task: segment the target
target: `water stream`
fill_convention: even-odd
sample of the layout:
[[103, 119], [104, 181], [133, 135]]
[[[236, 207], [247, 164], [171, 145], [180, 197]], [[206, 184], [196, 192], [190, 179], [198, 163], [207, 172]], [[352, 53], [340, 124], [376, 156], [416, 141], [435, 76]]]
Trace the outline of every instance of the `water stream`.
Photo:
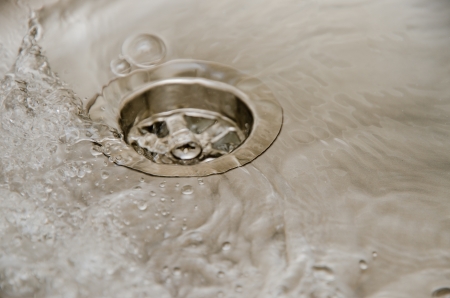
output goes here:
[[[283, 0], [213, 1], [202, 0], [176, 1], [42, 1], [42, 8], [32, 1], [6, 1], [0, 4], [0, 135], [0, 297], [348, 297], [450, 297], [450, 2], [442, 0], [409, 0], [387, 1], [350, 0], [334, 1]], [[111, 133], [108, 127], [91, 122], [85, 110], [86, 104], [116, 75], [110, 70], [111, 61], [119, 57], [122, 44], [132, 33], [158, 34], [168, 47], [165, 61], [180, 59], [208, 60], [226, 64], [261, 79], [272, 90], [284, 110], [284, 123], [279, 137], [265, 153], [249, 164], [222, 174], [199, 178], [165, 178], [151, 176], [116, 165], [92, 141], [100, 134]]]

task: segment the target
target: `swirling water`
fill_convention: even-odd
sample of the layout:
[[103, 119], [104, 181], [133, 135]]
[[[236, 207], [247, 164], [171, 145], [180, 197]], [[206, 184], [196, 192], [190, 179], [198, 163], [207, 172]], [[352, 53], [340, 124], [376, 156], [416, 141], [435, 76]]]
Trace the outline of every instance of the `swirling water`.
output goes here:
[[[1, 18], [1, 73], [0, 237], [0, 297], [447, 297], [450, 286], [450, 20], [449, 1], [412, 0], [386, 1], [351, 0], [341, 1], [175, 1], [48, 1], [27, 24], [32, 2], [3, 2], [0, 13], [12, 12], [8, 18]], [[167, 45], [167, 59], [190, 58], [220, 62], [257, 76], [271, 88], [284, 109], [284, 126], [277, 140], [265, 153], [250, 164], [224, 174], [200, 178], [157, 178], [121, 167], [108, 160], [91, 140], [103, 127], [90, 122], [82, 107], [115, 75], [110, 69], [111, 62], [120, 55], [120, 46], [127, 37], [139, 33], [157, 34]], [[16, 58], [13, 54], [22, 37], [22, 47]]]

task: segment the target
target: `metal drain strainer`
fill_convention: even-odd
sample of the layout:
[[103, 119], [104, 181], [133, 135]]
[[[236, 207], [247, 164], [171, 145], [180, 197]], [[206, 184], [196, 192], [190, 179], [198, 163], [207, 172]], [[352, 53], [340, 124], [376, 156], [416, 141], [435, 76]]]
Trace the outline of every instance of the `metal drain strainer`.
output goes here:
[[157, 114], [136, 123], [131, 129], [128, 134], [127, 143], [132, 145], [139, 154], [143, 154], [148, 158], [156, 163], [190, 165], [212, 160], [223, 155], [231, 152], [241, 144], [248, 135], [250, 124], [246, 123], [245, 131], [242, 131], [235, 122], [226, 117], [219, 114], [205, 110], [193, 109], [178, 109], [170, 113], [165, 113]]
[[113, 158], [116, 163], [153, 175], [164, 176], [203, 176], [223, 172], [250, 162], [268, 148], [280, 131], [282, 120], [282, 110], [270, 91], [261, 81], [247, 76], [231, 68], [216, 63], [188, 60], [176, 60], [158, 66], [150, 70], [138, 71], [113, 81], [103, 89], [103, 93], [95, 98], [89, 109], [89, 114], [92, 120], [105, 124], [117, 132], [115, 139], [111, 134], [99, 135], [96, 142], [102, 146], [104, 154]]

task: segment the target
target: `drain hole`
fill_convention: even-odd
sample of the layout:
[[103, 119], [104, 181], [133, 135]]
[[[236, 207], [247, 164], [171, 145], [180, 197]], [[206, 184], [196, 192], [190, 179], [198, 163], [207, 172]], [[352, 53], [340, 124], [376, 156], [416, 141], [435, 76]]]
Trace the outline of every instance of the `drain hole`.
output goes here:
[[177, 158], [183, 160], [190, 160], [197, 157], [201, 152], [202, 150], [200, 145], [198, 144], [193, 142], [189, 142], [189, 143], [179, 146], [172, 150], [172, 154]]
[[163, 138], [169, 135], [169, 131], [167, 127], [167, 124], [163, 121], [158, 121], [160, 122], [156, 122], [149, 126], [141, 128], [145, 131], [154, 134], [159, 138]]
[[137, 152], [156, 163], [188, 165], [211, 161], [219, 157], [230, 153], [241, 145], [249, 135], [253, 124], [253, 118], [249, 109], [243, 101], [233, 93], [193, 83], [194, 84], [169, 84], [155, 87], [142, 93], [127, 102], [122, 109], [120, 121], [127, 143], [132, 145]]
[[215, 119], [211, 119], [198, 117], [193, 117], [185, 115], [185, 119], [187, 124], [187, 126], [193, 133], [198, 134], [202, 133], [208, 128], [213, 125], [216, 121]]
[[[261, 81], [230, 67], [212, 62], [189, 60], [174, 60], [155, 66], [156, 60], [140, 67], [152, 67], [146, 70], [134, 71], [110, 82], [97, 97], [93, 99], [89, 105], [89, 115], [92, 120], [112, 129], [100, 132], [95, 142], [104, 147], [103, 153], [116, 163], [149, 174], [170, 177], [179, 177], [204, 176], [221, 173], [249, 163], [264, 152], [276, 138], [281, 129], [283, 118], [282, 109], [269, 88]], [[140, 36], [129, 40], [139, 41], [138, 47], [145, 50], [144, 56], [150, 57], [156, 48], [145, 36]], [[124, 57], [135, 65], [141, 54], [124, 51]], [[110, 130], [121, 132], [111, 139]], [[146, 40], [145, 45], [140, 43], [142, 38]]]
[[234, 149], [238, 147], [241, 142], [239, 137], [237, 133], [235, 132], [228, 132], [226, 135], [220, 138], [215, 142], [212, 145], [213, 148], [220, 151], [228, 153], [232, 152]]

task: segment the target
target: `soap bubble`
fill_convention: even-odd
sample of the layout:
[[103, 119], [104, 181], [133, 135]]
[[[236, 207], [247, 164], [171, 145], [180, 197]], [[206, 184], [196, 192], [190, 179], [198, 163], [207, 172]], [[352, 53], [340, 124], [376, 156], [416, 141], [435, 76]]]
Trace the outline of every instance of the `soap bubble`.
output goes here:
[[126, 60], [122, 58], [119, 57], [111, 61], [110, 66], [111, 70], [115, 75], [120, 76], [125, 76], [131, 72], [131, 67], [130, 63]]
[[122, 52], [126, 60], [140, 68], [148, 68], [156, 64], [162, 60], [165, 56], [166, 50], [164, 43], [159, 37], [153, 35], [147, 34], [138, 34], [140, 35], [133, 36], [127, 39], [123, 44], [122, 48]]

